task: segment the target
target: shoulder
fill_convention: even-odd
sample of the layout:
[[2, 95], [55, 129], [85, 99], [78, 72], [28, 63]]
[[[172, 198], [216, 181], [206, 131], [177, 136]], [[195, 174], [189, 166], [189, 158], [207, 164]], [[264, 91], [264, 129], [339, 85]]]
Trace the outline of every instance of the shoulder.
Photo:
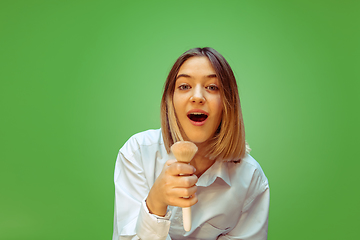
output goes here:
[[[241, 160], [245, 163], [253, 168], [253, 171], [252, 182], [257, 181], [258, 181], [258, 184], [266, 188], [268, 185], [268, 180], [263, 170], [260, 165], [251, 155], [247, 154], [245, 158]], [[264, 188], [263, 190], [265, 190]]]
[[150, 129], [152, 130], [148, 130], [141, 132], [137, 133], [130, 137], [120, 150], [121, 153], [127, 156], [133, 155], [136, 152], [142, 149], [143, 148], [155, 148], [155, 149], [162, 146], [163, 145], [163, 141], [161, 131], [161, 129]]
[[245, 207], [251, 203], [257, 196], [266, 190], [269, 186], [268, 180], [266, 176], [259, 163], [250, 155], [246, 154], [244, 158], [238, 163], [234, 163], [230, 162], [228, 164], [229, 174], [230, 172], [231, 183], [235, 188], [240, 187], [240, 188], [245, 187], [246, 189], [246, 194]]
[[263, 180], [267, 182], [267, 179], [260, 165], [250, 154], [246, 154], [245, 157], [238, 162], [228, 162], [228, 167], [233, 176], [245, 176], [248, 178], [253, 178], [254, 175], [260, 175], [263, 179]]
[[162, 138], [161, 129], [150, 129], [152, 130], [148, 130], [134, 134], [128, 141], [129, 142], [136, 142], [140, 145], [151, 145], [155, 143], [157, 144], [163, 142]]
[[243, 164], [247, 166], [247, 168], [251, 168], [252, 170], [252, 183], [255, 181], [259, 181], [259, 184], [266, 186], [268, 185], [268, 180], [263, 170], [260, 165], [250, 154], [246, 154], [246, 155], [241, 161]]
[[242, 163], [245, 165], [251, 166], [254, 170], [255, 171], [256, 171], [260, 173], [265, 176], [265, 175], [260, 165], [250, 154], [246, 154], [244, 158], [239, 162]]

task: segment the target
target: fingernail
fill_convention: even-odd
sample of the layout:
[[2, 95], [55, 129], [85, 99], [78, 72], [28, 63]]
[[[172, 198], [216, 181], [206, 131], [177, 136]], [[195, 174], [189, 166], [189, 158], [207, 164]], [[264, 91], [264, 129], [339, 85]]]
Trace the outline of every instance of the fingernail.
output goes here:
[[196, 168], [193, 168], [193, 172], [196, 172]]

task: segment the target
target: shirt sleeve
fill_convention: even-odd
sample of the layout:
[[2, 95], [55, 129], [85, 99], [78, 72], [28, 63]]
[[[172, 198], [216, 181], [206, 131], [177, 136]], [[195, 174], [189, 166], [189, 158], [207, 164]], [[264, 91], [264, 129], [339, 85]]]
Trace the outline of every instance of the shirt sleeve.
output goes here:
[[260, 194], [250, 203], [246, 210], [241, 216], [237, 224], [228, 234], [220, 236], [218, 239], [221, 240], [234, 240], [236, 239], [241, 240], [267, 240], [268, 221], [269, 203], [270, 197], [270, 193], [268, 185], [265, 190]]
[[170, 226], [170, 213], [169, 211], [165, 217], [161, 217], [150, 214], [146, 206], [145, 200], [151, 188], [146, 180], [144, 170], [141, 163], [141, 155], [139, 149], [129, 151], [130, 147], [128, 142], [119, 153], [116, 162], [114, 178], [115, 188], [114, 219], [113, 240], [128, 240], [143, 239], [162, 240], [169, 239], [168, 234]]

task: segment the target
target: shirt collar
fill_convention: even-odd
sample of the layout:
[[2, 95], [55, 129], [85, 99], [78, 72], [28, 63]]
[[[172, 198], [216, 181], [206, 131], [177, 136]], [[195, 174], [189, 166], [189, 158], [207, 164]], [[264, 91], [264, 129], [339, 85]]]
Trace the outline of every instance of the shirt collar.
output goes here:
[[231, 187], [230, 177], [229, 176], [228, 166], [227, 162], [219, 161], [215, 161], [215, 163], [200, 176], [196, 185], [199, 186], [206, 187], [211, 185], [217, 178], [220, 178]]

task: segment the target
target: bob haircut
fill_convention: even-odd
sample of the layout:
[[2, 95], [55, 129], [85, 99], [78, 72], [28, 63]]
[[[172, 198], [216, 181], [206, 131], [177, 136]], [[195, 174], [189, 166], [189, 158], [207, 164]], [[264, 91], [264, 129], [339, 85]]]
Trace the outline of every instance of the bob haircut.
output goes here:
[[163, 94], [161, 102], [161, 125], [163, 138], [165, 147], [168, 153], [170, 153], [170, 146], [176, 142], [184, 140], [182, 135], [184, 132], [176, 116], [173, 103], [173, 98], [175, 87], [176, 77], [180, 68], [185, 61], [192, 57], [207, 57], [214, 69], [219, 82], [219, 89], [223, 105], [222, 119], [217, 130], [214, 135], [209, 141], [206, 158], [207, 157], [213, 160], [230, 161], [240, 161], [250, 149], [248, 147], [245, 141], [245, 135], [244, 126], [240, 102], [236, 80], [232, 70], [230, 66], [223, 56], [215, 50], [206, 46], [205, 48], [194, 48], [187, 51], [178, 58], [172, 68], [165, 82]]

